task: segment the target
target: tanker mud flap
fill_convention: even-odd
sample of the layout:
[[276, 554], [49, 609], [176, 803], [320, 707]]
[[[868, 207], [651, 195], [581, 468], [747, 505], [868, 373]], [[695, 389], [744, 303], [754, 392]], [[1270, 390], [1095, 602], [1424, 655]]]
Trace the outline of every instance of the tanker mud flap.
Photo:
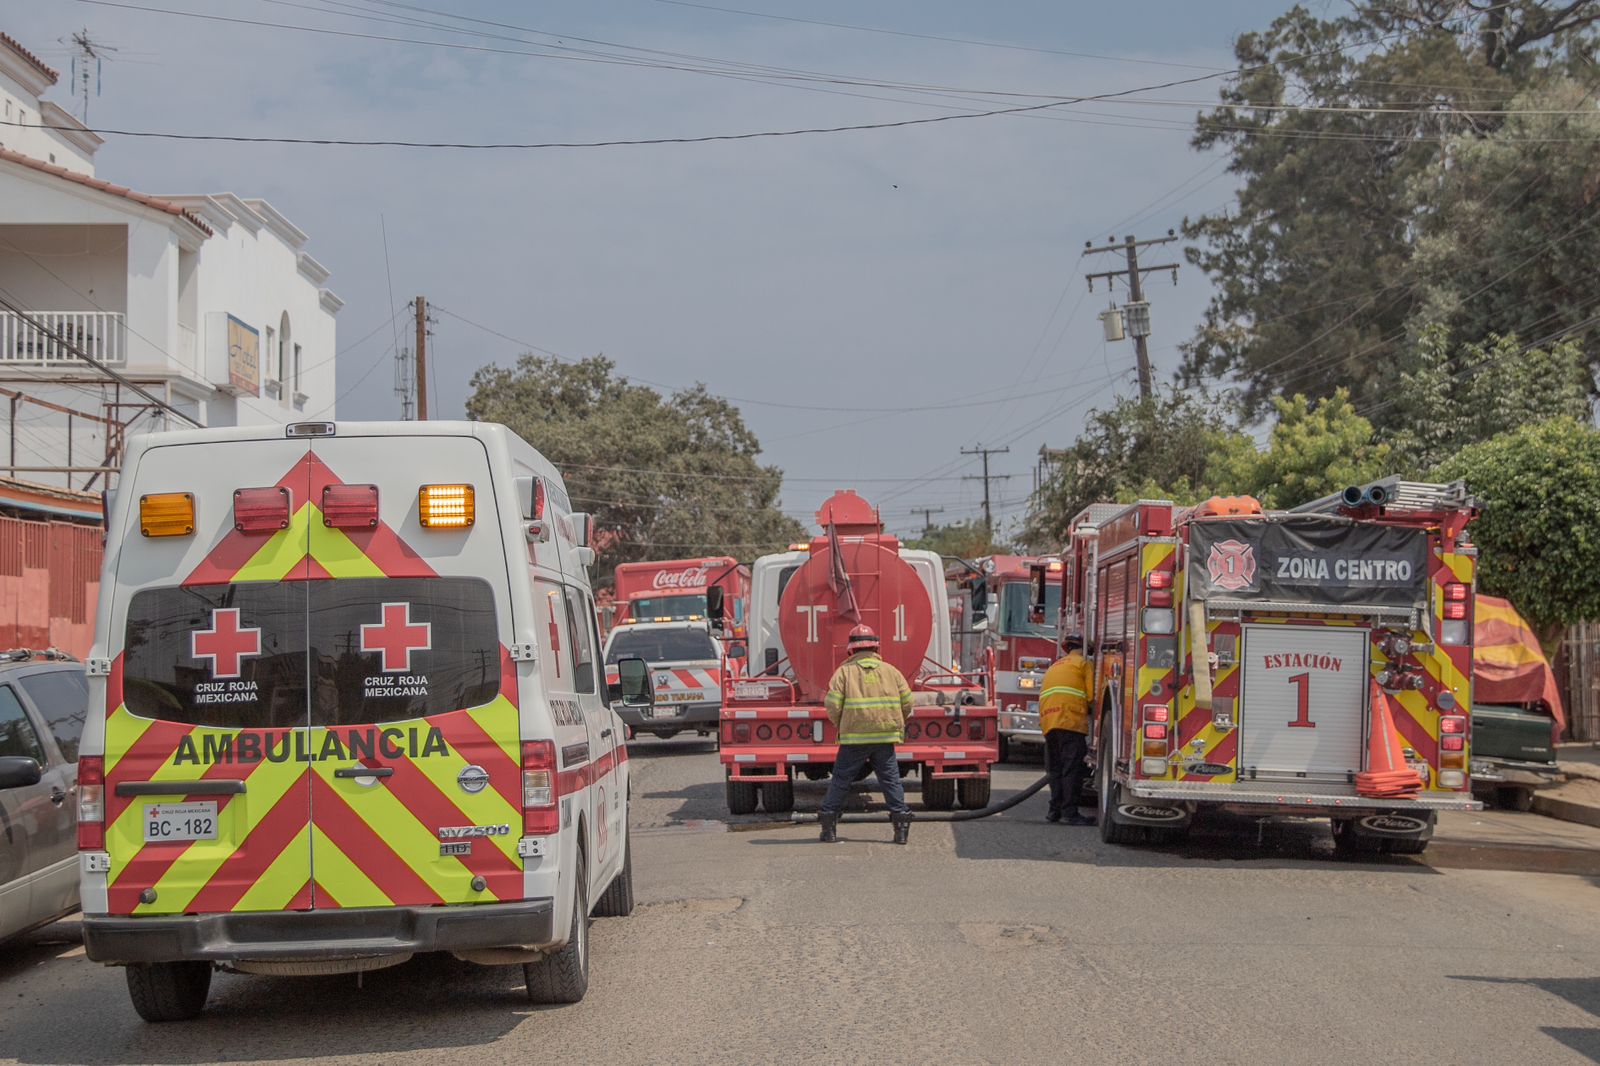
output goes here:
[[1392, 811], [1366, 814], [1343, 820], [1339, 831], [1354, 837], [1372, 841], [1399, 840], [1428, 841], [1433, 836], [1437, 816], [1435, 811]]
[[1110, 809], [1110, 816], [1115, 823], [1159, 828], [1186, 829], [1192, 821], [1194, 811], [1190, 805], [1182, 803], [1172, 803], [1128, 797], [1124, 796], [1116, 806]]

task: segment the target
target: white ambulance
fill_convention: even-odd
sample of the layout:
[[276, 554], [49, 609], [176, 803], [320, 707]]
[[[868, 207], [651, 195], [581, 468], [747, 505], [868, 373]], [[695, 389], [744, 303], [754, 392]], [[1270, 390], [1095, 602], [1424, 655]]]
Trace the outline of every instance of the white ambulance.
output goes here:
[[628, 915], [633, 906], [626, 749], [613, 703], [648, 707], [652, 695], [643, 661], [619, 662], [619, 688], [603, 685], [588, 571], [590, 516], [572, 511], [559, 473], [541, 454], [500, 425], [443, 422], [307, 424], [167, 433], [132, 438], [110, 514], [77, 795], [84, 938], [89, 958], [124, 967], [135, 1009], [150, 1022], [190, 1018], [203, 1008], [214, 969], [271, 974], [353, 972], [398, 964], [418, 952], [445, 951], [481, 964], [522, 964], [534, 1002], [577, 1002], [588, 986], [588, 916]]

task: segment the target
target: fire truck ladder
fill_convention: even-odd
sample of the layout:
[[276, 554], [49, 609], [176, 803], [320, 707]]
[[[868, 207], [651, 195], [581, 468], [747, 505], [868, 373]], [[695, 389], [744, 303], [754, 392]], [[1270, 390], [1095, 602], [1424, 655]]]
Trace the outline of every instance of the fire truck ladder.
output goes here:
[[1479, 501], [1468, 492], [1464, 481], [1459, 480], [1449, 483], [1433, 483], [1402, 480], [1396, 475], [1361, 486], [1351, 486], [1341, 491], [1290, 509], [1291, 513], [1344, 514], [1364, 508], [1380, 508], [1387, 514], [1426, 513], [1480, 508]]

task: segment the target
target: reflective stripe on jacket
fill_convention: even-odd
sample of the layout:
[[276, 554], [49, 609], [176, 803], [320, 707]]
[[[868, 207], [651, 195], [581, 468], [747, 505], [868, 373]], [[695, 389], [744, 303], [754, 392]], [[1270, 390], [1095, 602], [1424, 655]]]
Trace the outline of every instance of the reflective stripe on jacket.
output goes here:
[[1042, 680], [1039, 706], [1041, 731], [1045, 733], [1058, 729], [1087, 734], [1089, 730], [1089, 701], [1093, 686], [1093, 670], [1086, 658], [1077, 650], [1068, 653], [1050, 666]]
[[838, 729], [840, 744], [900, 743], [904, 738], [904, 724], [912, 710], [911, 690], [903, 675], [894, 667], [871, 653], [862, 653], [850, 658], [835, 671], [825, 698], [825, 706], [829, 719]]

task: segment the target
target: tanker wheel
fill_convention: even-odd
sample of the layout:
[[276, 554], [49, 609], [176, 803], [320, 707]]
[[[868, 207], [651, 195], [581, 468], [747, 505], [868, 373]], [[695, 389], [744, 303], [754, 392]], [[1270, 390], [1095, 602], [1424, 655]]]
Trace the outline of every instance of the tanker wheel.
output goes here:
[[802, 769], [802, 773], [808, 781], [816, 782], [829, 780], [831, 776], [831, 772], [826, 766], [815, 766], [807, 765]]
[[793, 812], [794, 806], [794, 787], [791, 780], [767, 783], [760, 786], [762, 806], [766, 812], [776, 814]]
[[947, 811], [954, 807], [956, 799], [956, 780], [951, 778], [933, 778], [924, 769], [922, 784], [922, 800], [924, 808], [934, 811]]
[[726, 781], [726, 802], [730, 814], [739, 815], [750, 814], [756, 810], [759, 796], [758, 786], [744, 781], [736, 781], [729, 777]]
[[992, 777], [985, 776], [981, 778], [966, 778], [958, 780], [958, 798], [960, 808], [968, 810], [976, 810], [988, 807], [992, 790]]

